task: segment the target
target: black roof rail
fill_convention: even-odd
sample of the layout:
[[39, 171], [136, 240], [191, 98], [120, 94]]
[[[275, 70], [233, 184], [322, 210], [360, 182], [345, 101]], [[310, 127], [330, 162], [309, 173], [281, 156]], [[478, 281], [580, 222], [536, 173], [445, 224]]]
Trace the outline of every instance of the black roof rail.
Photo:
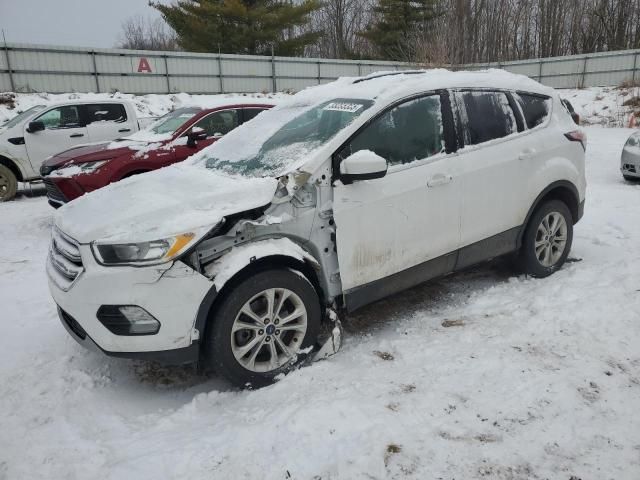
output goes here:
[[410, 75], [423, 74], [427, 72], [427, 70], [403, 70], [405, 71], [400, 71], [378, 74], [380, 75], [373, 75], [365, 77], [359, 78], [352, 83], [355, 84], [367, 81], [385, 77], [389, 76], [404, 75]]

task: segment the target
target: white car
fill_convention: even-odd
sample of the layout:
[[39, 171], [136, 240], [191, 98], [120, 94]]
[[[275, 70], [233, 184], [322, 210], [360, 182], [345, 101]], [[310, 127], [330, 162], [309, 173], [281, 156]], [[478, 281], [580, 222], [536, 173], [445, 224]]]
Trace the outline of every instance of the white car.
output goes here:
[[101, 100], [96, 102], [76, 101], [35, 106], [18, 115], [0, 127], [0, 201], [10, 200], [15, 196], [18, 182], [27, 182], [40, 178], [40, 166], [45, 159], [60, 152], [81, 144], [104, 141], [110, 141], [137, 131], [141, 128], [135, 110], [129, 102], [117, 100]]
[[517, 253], [521, 270], [535, 277], [546, 277], [563, 266], [572, 245], [573, 227], [583, 214], [586, 187], [584, 163], [586, 141], [555, 91], [529, 79], [499, 71], [453, 73], [439, 70], [346, 79], [305, 90], [183, 163], [114, 184], [69, 203], [57, 212], [48, 264], [49, 285], [64, 327], [81, 343], [113, 356], [147, 358], [175, 362], [203, 362], [239, 385], [263, 386], [299, 363], [316, 348], [335, 351], [338, 331], [335, 311], [353, 310], [399, 291], [501, 255]]
[[625, 180], [632, 181], [640, 180], [640, 132], [636, 132], [629, 137], [623, 149], [621, 160], [621, 171]]

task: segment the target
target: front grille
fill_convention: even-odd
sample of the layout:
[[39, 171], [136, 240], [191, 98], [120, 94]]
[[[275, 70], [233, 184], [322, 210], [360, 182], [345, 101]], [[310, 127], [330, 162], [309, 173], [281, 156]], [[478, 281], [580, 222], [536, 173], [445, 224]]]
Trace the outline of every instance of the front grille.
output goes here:
[[52, 180], [48, 178], [44, 178], [44, 182], [46, 189], [47, 195], [50, 200], [61, 203], [66, 203], [67, 199], [57, 186]]
[[84, 269], [78, 243], [54, 227], [52, 231], [52, 239], [47, 266], [47, 270], [51, 279], [60, 288], [65, 291], [69, 290]]
[[87, 334], [77, 321], [66, 312], [58, 307], [59, 314], [62, 319], [73, 332], [76, 335], [81, 339], [85, 341]]

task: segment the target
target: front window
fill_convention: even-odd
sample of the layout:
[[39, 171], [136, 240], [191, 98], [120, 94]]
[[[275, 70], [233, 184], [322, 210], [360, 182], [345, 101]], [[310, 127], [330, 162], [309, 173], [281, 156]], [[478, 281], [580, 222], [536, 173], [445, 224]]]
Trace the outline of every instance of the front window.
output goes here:
[[227, 110], [215, 112], [198, 121], [194, 126], [194, 128], [200, 128], [205, 131], [208, 137], [221, 136], [226, 134], [237, 127], [239, 123], [239, 115], [238, 110]]
[[156, 134], [171, 134], [183, 126], [188, 121], [201, 111], [200, 109], [194, 108], [184, 108], [182, 109], [178, 109], [165, 115], [152, 124], [149, 128], [150, 131]]
[[80, 119], [80, 107], [77, 105], [69, 105], [71, 106], [66, 106], [55, 108], [46, 112], [36, 119], [36, 121], [41, 121], [44, 125], [46, 129], [75, 128], [83, 126]]
[[361, 150], [370, 150], [387, 160], [389, 166], [407, 164], [439, 154], [445, 150], [440, 96], [434, 95], [408, 101], [393, 108], [378, 117], [352, 140], [338, 155], [343, 159]]
[[250, 176], [277, 176], [285, 172], [294, 162], [304, 160], [328, 142], [339, 132], [349, 125], [374, 103], [369, 100], [336, 99], [318, 105], [299, 113], [301, 109], [292, 107], [293, 112], [298, 113], [293, 119], [287, 109], [272, 110], [262, 116], [260, 121], [251, 123], [247, 128], [255, 129], [250, 133], [246, 128], [240, 128], [207, 150], [204, 159], [207, 168], [220, 170], [230, 174], [238, 174]]
[[7, 128], [11, 128], [17, 125], [32, 115], [44, 109], [46, 107], [43, 105], [39, 105], [32, 107], [25, 111], [19, 114], [12, 119], [2, 125], [2, 126]]

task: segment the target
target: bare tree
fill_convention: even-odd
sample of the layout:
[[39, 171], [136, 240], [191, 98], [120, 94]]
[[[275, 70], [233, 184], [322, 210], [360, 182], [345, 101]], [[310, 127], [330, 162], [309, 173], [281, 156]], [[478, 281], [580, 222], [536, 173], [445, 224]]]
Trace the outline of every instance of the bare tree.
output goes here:
[[357, 33], [364, 30], [371, 19], [373, 0], [325, 0], [321, 8], [312, 15], [309, 29], [316, 31], [322, 31], [324, 36], [307, 52], [309, 55], [330, 58], [346, 59], [363, 57], [371, 53], [371, 48], [367, 41]]
[[147, 50], [174, 51], [179, 49], [176, 35], [170, 28], [162, 18], [151, 19], [138, 15], [128, 18], [122, 25], [121, 39], [117, 46], [117, 48]]

